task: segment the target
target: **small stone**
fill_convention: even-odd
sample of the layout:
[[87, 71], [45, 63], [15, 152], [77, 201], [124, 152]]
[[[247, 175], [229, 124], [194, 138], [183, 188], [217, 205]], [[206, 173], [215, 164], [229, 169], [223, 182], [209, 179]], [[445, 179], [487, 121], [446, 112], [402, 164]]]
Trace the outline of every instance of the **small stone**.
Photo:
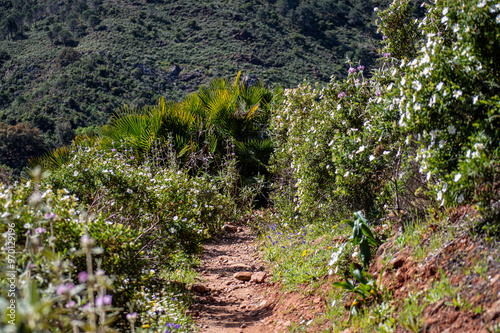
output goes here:
[[247, 326], [245, 323], [241, 325], [240, 328], [246, 328]]
[[253, 274], [252, 272], [238, 272], [233, 275], [234, 278], [239, 280], [242, 281], [249, 281], [251, 278]]
[[191, 291], [201, 294], [206, 292], [207, 288], [205, 286], [198, 284], [196, 284], [191, 287]]
[[251, 269], [251, 267], [247, 265], [243, 264], [234, 264], [229, 267], [229, 269], [236, 270], [247, 271]]
[[223, 229], [226, 232], [235, 232], [237, 231], [237, 227], [231, 224], [224, 224]]
[[321, 297], [317, 297], [313, 299], [313, 304], [319, 304], [321, 301]]
[[263, 283], [267, 275], [266, 272], [255, 272], [257, 273], [253, 273], [253, 276], [252, 274], [250, 282], [261, 283]]

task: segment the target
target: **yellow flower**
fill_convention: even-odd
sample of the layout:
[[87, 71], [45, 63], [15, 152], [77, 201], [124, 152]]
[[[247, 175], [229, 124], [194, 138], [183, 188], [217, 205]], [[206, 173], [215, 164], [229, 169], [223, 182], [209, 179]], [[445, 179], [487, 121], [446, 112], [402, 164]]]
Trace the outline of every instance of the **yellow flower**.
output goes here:
[[302, 256], [305, 256], [307, 252], [307, 249], [303, 251], [305, 252], [302, 253]]
[[142, 325], [142, 328], [149, 328], [150, 327], [149, 324], [146, 324]]
[[328, 246], [327, 249], [330, 250], [331, 248], [331, 246]]

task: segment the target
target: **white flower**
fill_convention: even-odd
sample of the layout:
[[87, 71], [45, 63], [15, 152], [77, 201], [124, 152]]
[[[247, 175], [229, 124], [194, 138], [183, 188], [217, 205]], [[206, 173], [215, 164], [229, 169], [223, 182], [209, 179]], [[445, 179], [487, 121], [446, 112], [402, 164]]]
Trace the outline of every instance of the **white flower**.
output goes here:
[[371, 161], [375, 160], [375, 156], [371, 155], [369, 157], [369, 161]]
[[340, 111], [342, 106], [340, 105], [342, 104], [338, 104], [336, 109], [338, 110], [336, 111]]
[[177, 221], [178, 220], [178, 216], [174, 216], [173, 219], [173, 221]]
[[455, 32], [455, 33], [459, 31], [459, 25], [457, 24], [456, 23], [453, 27], [453, 32]]
[[383, 155], [387, 155], [390, 154], [390, 151], [385, 151], [384, 150]]
[[344, 178], [347, 178], [349, 176], [350, 172], [348, 171], [344, 174]]
[[468, 159], [471, 158], [471, 150], [469, 150], [466, 152], [466, 156]]
[[464, 200], [464, 198], [463, 194], [460, 194], [458, 198], [457, 197], [457, 201], [460, 205]]
[[439, 143], [439, 148], [443, 149], [446, 143], [446, 141], [444, 140], [440, 140]]
[[461, 90], [457, 90], [453, 92], [453, 97], [457, 99], [461, 96], [462, 96], [462, 92]]
[[443, 24], [447, 22], [448, 21], [448, 17], [447, 16], [443, 16], [441, 20], [441, 24], [442, 22]]
[[79, 173], [76, 169], [73, 175], [75, 177], [77, 177]]
[[413, 81], [412, 85], [413, 89], [417, 90], [415, 91], [420, 91], [422, 87], [421, 83], [418, 80], [414, 80], [416, 81]]
[[442, 14], [443, 16], [447, 15], [449, 9], [447, 8], [449, 7], [444, 7], [446, 8], [443, 8]]
[[[420, 103], [416, 103], [414, 106], [414, 110], [417, 111], [421, 110], [421, 106]], [[408, 119], [410, 119], [409, 115], [407, 114]]]
[[365, 150], [365, 146], [363, 145], [360, 147], [359, 148], [357, 152], [358, 154], [364, 151]]
[[444, 84], [443, 82], [439, 82], [437, 86], [436, 87], [437, 91], [440, 91], [442, 88]]
[[484, 8], [486, 5], [486, 0], [481, 0], [483, 1], [480, 1], [477, 5], [478, 8]]
[[437, 201], [441, 201], [443, 197], [443, 194], [440, 190], [437, 194], [437, 198], [436, 196]]
[[496, 24], [500, 24], [500, 14], [496, 16], [495, 22]]
[[170, 231], [172, 234], [176, 232], [176, 230], [172, 227], [171, 226]]
[[445, 193], [446, 193], [447, 189], [447, 185], [448, 186], [446, 182], [444, 182], [442, 188], [442, 192]]
[[475, 105], [477, 102], [479, 98], [479, 96], [477, 95], [473, 97], [473, 104]]
[[484, 148], [484, 145], [481, 143], [476, 143], [475, 142], [474, 147], [476, 150], [480, 150]]
[[458, 182], [462, 176], [461, 173], [457, 173], [454, 177], [454, 182]]
[[435, 129], [431, 131], [430, 132], [431, 138], [433, 141], [436, 137], [438, 133], [439, 132]]
[[431, 177], [432, 174], [431, 171], [428, 171], [426, 176], [426, 180], [429, 181]]
[[126, 191], [127, 193], [132, 194], [133, 192], [134, 191], [128, 188]]
[[456, 129], [453, 125], [449, 125], [447, 129], [449, 133], [450, 134], [454, 134], [456, 133]]
[[430, 98], [428, 106], [431, 107], [436, 103], [436, 96], [435, 94]]

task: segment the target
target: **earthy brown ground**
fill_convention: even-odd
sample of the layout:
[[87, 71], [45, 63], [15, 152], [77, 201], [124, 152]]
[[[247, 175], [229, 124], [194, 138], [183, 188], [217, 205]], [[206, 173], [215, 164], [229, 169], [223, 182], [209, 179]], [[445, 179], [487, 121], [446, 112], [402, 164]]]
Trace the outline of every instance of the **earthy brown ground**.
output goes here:
[[[194, 302], [189, 312], [200, 328], [200, 332], [213, 333], [243, 333], [283, 332], [293, 323], [310, 320], [324, 305], [321, 298], [301, 295], [296, 292], [288, 293], [284, 298], [279, 284], [271, 283], [264, 264], [259, 259], [254, 236], [249, 228], [245, 226], [238, 226], [235, 231], [227, 231], [222, 235], [205, 245], [201, 264], [198, 270], [201, 278], [199, 282], [191, 287], [194, 297]], [[241, 281], [233, 276], [239, 272], [253, 273], [254, 278], [266, 276], [263, 282], [247, 281]]]
[[[304, 324], [326, 312], [325, 298], [332, 286], [334, 276], [325, 276], [321, 287], [316, 290], [309, 290], [307, 284], [298, 292], [284, 293], [279, 283], [271, 283], [264, 264], [259, 259], [254, 236], [248, 227], [241, 225], [228, 228], [225, 233], [206, 245], [199, 270], [201, 280], [191, 288], [194, 298], [190, 313], [200, 328], [200, 332], [214, 333], [287, 332], [299, 323]], [[409, 293], [426, 292], [443, 272], [455, 287], [459, 287], [461, 299], [467, 301], [462, 308], [455, 307], [450, 297], [426, 306], [421, 317], [423, 326], [420, 332], [496, 332], [493, 327], [500, 324], [500, 250], [498, 243], [484, 240], [484, 236], [472, 236], [468, 228], [462, 228], [453, 239], [442, 243], [440, 247], [426, 256], [423, 260], [414, 260], [409, 248], [394, 250], [397, 233], [379, 248], [370, 268], [370, 273], [376, 277], [383, 270], [382, 284], [392, 295], [392, 304], [398, 308]], [[328, 331], [332, 323], [322, 322], [307, 326], [307, 332]], [[241, 272], [260, 278], [266, 275], [263, 281], [239, 281], [233, 274]], [[455, 223], [457, 228], [468, 212], [463, 210]], [[486, 264], [484, 272], [478, 272], [478, 265], [481, 261]], [[409, 332], [399, 325], [395, 332]], [[352, 328], [344, 332], [356, 332]], [[423, 238], [424, 245], [429, 239]], [[345, 304], [349, 304], [349, 299], [345, 299]]]

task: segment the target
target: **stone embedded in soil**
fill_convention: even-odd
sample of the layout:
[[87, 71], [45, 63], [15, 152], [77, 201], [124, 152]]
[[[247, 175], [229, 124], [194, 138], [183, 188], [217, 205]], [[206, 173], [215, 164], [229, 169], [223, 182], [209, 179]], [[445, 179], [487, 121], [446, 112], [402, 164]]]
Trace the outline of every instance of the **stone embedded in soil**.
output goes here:
[[255, 272], [257, 273], [253, 273], [253, 275], [251, 277], [250, 282], [261, 283], [263, 283], [265, 279], [267, 274], [264, 272]]
[[196, 284], [191, 287], [191, 291], [201, 294], [206, 292], [207, 290], [207, 288], [205, 286], [197, 284]]
[[394, 268], [392, 269], [397, 269], [403, 266], [406, 260], [404, 255], [400, 255], [391, 261], [391, 266]]
[[228, 268], [234, 270], [245, 270], [247, 271], [251, 269], [251, 267], [247, 265], [243, 264], [234, 264], [236, 265], [232, 265]]
[[237, 227], [231, 224], [226, 224], [223, 226], [223, 230], [226, 232], [235, 232], [239, 229]]
[[239, 280], [242, 281], [249, 281], [251, 278], [253, 274], [252, 272], [238, 272], [233, 275], [234, 278]]

